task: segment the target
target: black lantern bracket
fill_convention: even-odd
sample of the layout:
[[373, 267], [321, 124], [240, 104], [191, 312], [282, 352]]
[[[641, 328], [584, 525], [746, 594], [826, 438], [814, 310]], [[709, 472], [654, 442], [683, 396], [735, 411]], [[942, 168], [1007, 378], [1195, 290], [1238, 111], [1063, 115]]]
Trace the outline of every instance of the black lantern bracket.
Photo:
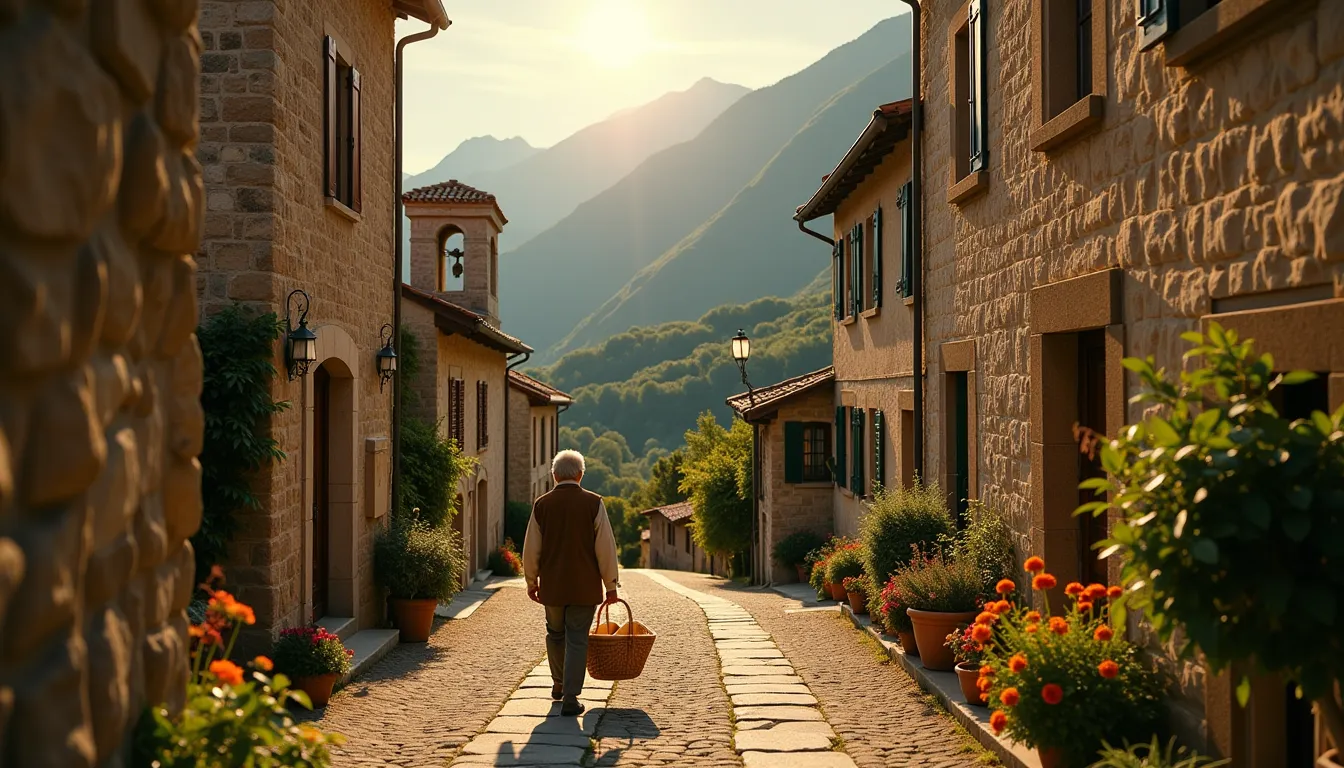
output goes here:
[[750, 407], [754, 407], [754, 390], [749, 381], [747, 370], [747, 362], [750, 356], [750, 340], [741, 328], [731, 340], [732, 355], [739, 368], [742, 383], [747, 387]]
[[[292, 290], [286, 300], [286, 365], [290, 381], [308, 374], [311, 363], [316, 360], [316, 335], [307, 325], [307, 318], [312, 299], [301, 289]], [[294, 323], [295, 313], [298, 317], [297, 328]]]
[[392, 324], [384, 324], [380, 331], [380, 338], [382, 345], [376, 356], [376, 360], [379, 377], [380, 392], [382, 392], [387, 382], [391, 380], [397, 370], [397, 355], [393, 341], [394, 331]]

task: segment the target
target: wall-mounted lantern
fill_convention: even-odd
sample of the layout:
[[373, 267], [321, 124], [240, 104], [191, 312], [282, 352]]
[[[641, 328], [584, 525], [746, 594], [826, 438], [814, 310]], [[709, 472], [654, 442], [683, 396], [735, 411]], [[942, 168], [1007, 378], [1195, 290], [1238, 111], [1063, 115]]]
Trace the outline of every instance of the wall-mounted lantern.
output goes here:
[[750, 340], [741, 328], [731, 340], [732, 355], [740, 370], [742, 382], [748, 389], [749, 401], [754, 407], [754, 392], [749, 382], [746, 370], [746, 365], [750, 356], [751, 344]]
[[386, 323], [379, 332], [383, 345], [376, 355], [377, 368], [380, 379], [380, 392], [382, 392], [385, 384], [393, 377], [397, 370], [397, 355], [393, 343], [393, 337], [394, 331], [392, 325]]
[[[317, 358], [316, 342], [318, 337], [307, 325], [307, 317], [310, 305], [310, 298], [302, 289], [294, 289], [287, 298], [286, 309], [287, 334], [286, 339], [286, 360], [289, 380], [293, 380], [297, 377], [306, 376], [310, 366]], [[293, 316], [297, 310], [298, 316], [298, 326], [294, 327]]]

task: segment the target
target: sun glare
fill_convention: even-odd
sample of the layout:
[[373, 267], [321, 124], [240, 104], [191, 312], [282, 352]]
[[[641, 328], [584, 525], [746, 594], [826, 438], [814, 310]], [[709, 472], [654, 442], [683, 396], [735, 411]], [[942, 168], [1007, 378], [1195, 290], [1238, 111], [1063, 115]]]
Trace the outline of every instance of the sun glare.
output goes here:
[[578, 26], [576, 43], [581, 50], [599, 64], [613, 68], [624, 68], [633, 64], [650, 49], [652, 43], [646, 15], [636, 0], [596, 0]]

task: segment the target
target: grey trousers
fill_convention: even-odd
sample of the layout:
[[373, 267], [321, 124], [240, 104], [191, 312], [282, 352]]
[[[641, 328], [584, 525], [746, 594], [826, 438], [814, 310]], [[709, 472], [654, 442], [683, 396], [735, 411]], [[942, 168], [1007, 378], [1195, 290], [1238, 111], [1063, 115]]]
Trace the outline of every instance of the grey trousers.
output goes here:
[[586, 661], [588, 646], [588, 634], [592, 625], [597, 606], [587, 605], [549, 606], [545, 607], [547, 655], [553, 682], [562, 684], [564, 698], [576, 699], [582, 691], [586, 670]]

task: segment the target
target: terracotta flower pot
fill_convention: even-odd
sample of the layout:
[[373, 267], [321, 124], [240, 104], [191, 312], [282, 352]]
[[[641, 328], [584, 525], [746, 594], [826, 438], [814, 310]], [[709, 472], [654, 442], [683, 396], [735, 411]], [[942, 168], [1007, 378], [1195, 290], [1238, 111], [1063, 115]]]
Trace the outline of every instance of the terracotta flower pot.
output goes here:
[[832, 589], [832, 585], [830, 581], [823, 580], [822, 590], [828, 596], [833, 594]]
[[803, 583], [805, 584], [809, 582], [809, 576], [807, 568], [804, 564], [797, 564], [795, 565], [798, 581], [799, 583]]
[[987, 706], [983, 695], [978, 688], [979, 672], [979, 666], [964, 662], [956, 664], [955, 669], [963, 694], [968, 704], [975, 706]]
[[907, 655], [912, 656], [919, 656], [920, 654], [915, 634], [911, 631], [904, 631], [898, 630], [896, 634], [900, 641], [902, 648]]
[[863, 615], [868, 613], [866, 597], [863, 593], [857, 592], [847, 592], [847, 598], [850, 606], [853, 612], [858, 615]]
[[831, 593], [831, 598], [838, 602], [843, 602], [848, 598], [842, 585], [832, 583], [829, 588]]
[[1042, 768], [1067, 768], [1064, 759], [1063, 753], [1057, 748], [1038, 748], [1038, 754]]
[[429, 638], [438, 601], [434, 599], [403, 599], [395, 598], [391, 601], [394, 621], [399, 631], [401, 642], [426, 642]]
[[301, 677], [294, 680], [293, 687], [306, 693], [309, 697], [314, 707], [326, 706], [331, 696], [333, 688], [340, 676], [334, 672], [322, 675]]
[[1344, 768], [1344, 754], [1338, 749], [1332, 749], [1325, 752], [1317, 761], [1317, 768]]
[[908, 608], [907, 613], [913, 622], [915, 639], [921, 652], [921, 662], [925, 668], [933, 670], [950, 671], [955, 667], [955, 657], [952, 651], [944, 645], [946, 636], [957, 629], [959, 625], [973, 621], [977, 614], [973, 612], [963, 612], [951, 613], [924, 611]]

